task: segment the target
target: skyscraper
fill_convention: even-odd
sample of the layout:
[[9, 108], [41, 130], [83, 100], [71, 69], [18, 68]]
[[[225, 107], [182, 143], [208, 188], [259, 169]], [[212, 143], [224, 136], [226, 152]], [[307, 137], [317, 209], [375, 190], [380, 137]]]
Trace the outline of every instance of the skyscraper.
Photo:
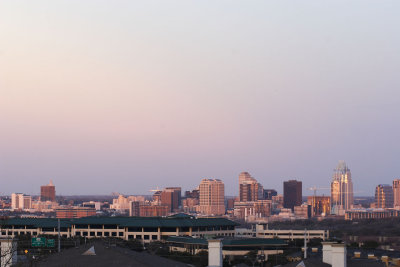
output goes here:
[[177, 211], [179, 210], [179, 206], [181, 206], [181, 187], [168, 187], [161, 191], [161, 197], [160, 195], [161, 200], [161, 204], [164, 205], [168, 206], [170, 212]]
[[251, 175], [247, 172], [241, 172], [239, 176], [239, 201], [242, 202], [251, 201], [255, 201], [263, 199], [263, 186], [259, 183], [258, 183], [256, 179], [250, 176]]
[[377, 186], [375, 192], [375, 202], [376, 208], [393, 208], [393, 190], [392, 186], [385, 184], [381, 184]]
[[43, 201], [50, 201], [54, 202], [56, 200], [55, 195], [55, 187], [52, 181], [51, 179], [49, 185], [41, 186], [41, 193], [40, 200]]
[[295, 206], [300, 206], [302, 203], [302, 182], [300, 181], [294, 180], [284, 181], [284, 186], [283, 190], [284, 192], [284, 208], [289, 208], [293, 210]]
[[308, 205], [311, 205], [312, 209], [312, 216], [319, 216], [323, 214], [326, 215], [330, 215], [331, 205], [330, 200], [332, 199], [328, 196], [317, 196], [313, 195], [315, 196], [309, 196], [307, 200]]
[[222, 181], [218, 179], [203, 179], [199, 186], [200, 196], [198, 210], [199, 213], [211, 215], [225, 215], [225, 204], [224, 185]]
[[394, 207], [400, 207], [400, 179], [395, 179], [393, 182], [393, 193], [394, 203]]
[[331, 186], [331, 195], [332, 213], [337, 214], [344, 215], [344, 211], [351, 209], [354, 203], [353, 198], [353, 186], [350, 169], [349, 169], [344, 161], [339, 161], [338, 165], [334, 171]]

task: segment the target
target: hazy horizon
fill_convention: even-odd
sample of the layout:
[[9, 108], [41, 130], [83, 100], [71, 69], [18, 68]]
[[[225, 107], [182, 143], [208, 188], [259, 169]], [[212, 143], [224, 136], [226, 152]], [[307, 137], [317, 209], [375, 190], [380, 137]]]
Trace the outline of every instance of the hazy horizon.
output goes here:
[[[304, 1], [300, 2], [228, 1], [6, 1], [0, 1], [0, 162], [1, 195], [16, 192], [38, 195], [40, 187], [53, 180], [58, 194], [65, 195], [109, 194], [116, 191], [125, 194], [147, 194], [156, 187], [181, 186], [183, 191], [196, 188], [203, 178], [221, 179], [225, 184], [226, 195], [237, 195], [239, 173], [246, 170], [264, 186], [282, 192], [283, 181], [293, 179], [303, 181], [303, 195], [311, 195], [310, 186], [329, 187], [333, 171], [339, 160], [345, 160], [352, 173], [355, 195], [372, 196], [377, 184], [389, 184], [400, 175], [398, 160], [400, 128], [400, 84], [398, 71], [400, 67], [400, 33], [399, 1]], [[328, 195], [328, 190], [316, 192]]]

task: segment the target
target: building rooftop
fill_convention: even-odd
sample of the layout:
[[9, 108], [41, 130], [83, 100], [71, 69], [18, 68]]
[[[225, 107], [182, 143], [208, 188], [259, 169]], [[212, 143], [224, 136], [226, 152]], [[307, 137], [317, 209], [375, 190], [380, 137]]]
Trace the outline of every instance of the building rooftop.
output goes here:
[[[122, 266], [149, 267], [157, 267], [161, 266], [166, 267], [183, 267], [188, 265], [186, 264], [160, 257], [155, 255], [151, 255], [146, 252], [137, 252], [124, 248], [110, 246], [100, 241], [99, 241], [77, 249], [75, 248], [64, 250], [59, 254], [54, 254], [47, 257], [38, 262], [37, 266], [44, 266], [48, 267], [57, 266], [97, 266], [95, 267]], [[83, 255], [88, 249], [93, 253], [87, 253]], [[90, 250], [93, 245], [94, 249]]]
[[[224, 238], [226, 239], [222, 239], [222, 245], [231, 247], [232, 246], [286, 246], [287, 244], [284, 240], [280, 239], [275, 239], [253, 238]], [[188, 244], [192, 244], [207, 245], [208, 243], [207, 239], [202, 238], [198, 238], [175, 236], [170, 236], [172, 237], [168, 237], [167, 242], [180, 243]]]
[[[118, 225], [122, 227], [194, 227], [223, 226], [236, 226], [240, 224], [224, 218], [205, 218], [183, 217], [83, 217], [85, 218], [71, 219], [60, 219], [61, 227], [68, 227], [72, 225], [84, 225], [88, 224], [105, 225]], [[2, 225], [27, 225], [37, 227], [57, 227], [58, 223], [58, 219], [52, 218], [10, 218], [2, 222]]]

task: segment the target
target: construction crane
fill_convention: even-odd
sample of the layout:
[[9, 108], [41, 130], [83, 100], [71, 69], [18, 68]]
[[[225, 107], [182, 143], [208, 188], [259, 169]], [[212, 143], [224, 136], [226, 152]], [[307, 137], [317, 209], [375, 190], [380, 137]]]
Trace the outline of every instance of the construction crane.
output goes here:
[[158, 186], [156, 189], [152, 189], [148, 191], [151, 192], [155, 192], [162, 191], [161, 188], [160, 190]]
[[319, 190], [329, 190], [332, 188], [328, 187], [322, 187], [312, 186], [314, 187], [310, 187], [309, 190], [314, 191], [314, 197], [316, 197], [316, 191]]

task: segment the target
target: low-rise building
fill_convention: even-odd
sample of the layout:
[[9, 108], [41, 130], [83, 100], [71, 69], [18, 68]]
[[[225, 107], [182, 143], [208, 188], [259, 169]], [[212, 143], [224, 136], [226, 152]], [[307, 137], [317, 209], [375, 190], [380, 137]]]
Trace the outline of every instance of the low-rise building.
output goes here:
[[251, 229], [243, 228], [237, 228], [235, 236], [240, 237], [248, 237], [273, 239], [276, 238], [287, 240], [303, 239], [306, 235], [307, 240], [314, 239], [318, 239], [327, 240], [329, 237], [329, 230], [282, 230], [268, 229], [268, 224], [255, 224]]
[[56, 211], [56, 218], [79, 218], [92, 216], [96, 215], [96, 211], [94, 208], [82, 207], [64, 207], [62, 208], [58, 208], [54, 211]]
[[[228, 238], [226, 239], [222, 239], [222, 251], [223, 257], [228, 256], [241, 256], [245, 255], [251, 251], [257, 250], [261, 251], [266, 255], [280, 254], [283, 253], [283, 249], [288, 245], [284, 240], [278, 239], [271, 239], [249, 238]], [[186, 252], [194, 255], [202, 251], [208, 251], [208, 243], [207, 239], [201, 238], [197, 238], [176, 236], [167, 238], [166, 242], [169, 246], [171, 252]]]
[[349, 210], [345, 212], [345, 220], [364, 219], [379, 219], [383, 218], [400, 217], [400, 210], [396, 209], [387, 209], [375, 208], [371, 208], [369, 209], [355, 209]]
[[[195, 237], [216, 236], [228, 236], [233, 237], [235, 234], [235, 228], [238, 224], [225, 218], [197, 218], [189, 216], [181, 217], [91, 217], [75, 219], [60, 219], [60, 232], [63, 237], [75, 237], [80, 236], [89, 238], [112, 237], [118, 237], [125, 240], [134, 239], [138, 239], [144, 242], [165, 240], [170, 236], [191, 236]], [[14, 237], [19, 235], [28, 234], [32, 236], [45, 235], [58, 235], [58, 220], [49, 218], [11, 218], [3, 221], [0, 227], [0, 237]]]

